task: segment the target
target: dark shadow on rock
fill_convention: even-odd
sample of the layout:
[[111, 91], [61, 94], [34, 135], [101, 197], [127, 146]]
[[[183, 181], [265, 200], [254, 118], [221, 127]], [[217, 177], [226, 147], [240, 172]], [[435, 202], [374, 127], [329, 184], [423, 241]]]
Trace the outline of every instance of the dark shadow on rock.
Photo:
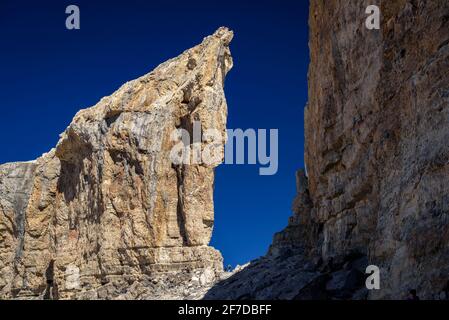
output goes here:
[[275, 256], [268, 255], [252, 261], [247, 267], [218, 283], [208, 291], [204, 298], [206, 300], [362, 300], [367, 298], [368, 291], [365, 287], [365, 278], [364, 269], [367, 265], [366, 256], [352, 255], [338, 264], [332, 263], [324, 264], [318, 259], [311, 260], [306, 258], [301, 250], [296, 250]]

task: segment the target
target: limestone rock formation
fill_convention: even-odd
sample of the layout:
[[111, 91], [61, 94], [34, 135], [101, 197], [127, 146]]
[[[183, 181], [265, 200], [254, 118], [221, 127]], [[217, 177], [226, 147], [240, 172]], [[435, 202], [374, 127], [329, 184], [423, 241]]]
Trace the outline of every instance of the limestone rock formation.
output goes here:
[[449, 2], [438, 1], [379, 1], [383, 20], [380, 31], [374, 31], [355, 27], [354, 22], [362, 26], [364, 6], [338, 1], [325, 5], [320, 1], [313, 1], [311, 8], [311, 62], [309, 83], [310, 99], [305, 113], [306, 157], [309, 179], [309, 189], [313, 204], [312, 220], [323, 227], [321, 252], [324, 260], [340, 260], [352, 253], [365, 254], [370, 262], [382, 269], [382, 289], [370, 292], [370, 298], [402, 298], [410, 288], [416, 288], [423, 298], [431, 298], [443, 289], [449, 279], [449, 83]]
[[[221, 28], [199, 45], [164, 63], [148, 74], [125, 84], [109, 97], [105, 97], [93, 107], [79, 111], [69, 126], [61, 136], [56, 148], [33, 162], [4, 164], [0, 169], [0, 298], [180, 298], [201, 296], [200, 289], [215, 281], [222, 271], [222, 257], [218, 251], [208, 246], [214, 221], [213, 198], [214, 164], [174, 165], [170, 159], [170, 152], [175, 143], [171, 134], [179, 127], [190, 131], [193, 121], [199, 121], [203, 130], [211, 128], [225, 132], [227, 109], [223, 88], [226, 74], [232, 67], [229, 45], [233, 35], [227, 28]], [[207, 141], [200, 146], [206, 148]]]
[[[55, 149], [33, 162], [0, 165], [0, 298], [22, 298], [177, 299], [181, 298], [236, 299], [402, 299], [412, 287], [422, 299], [436, 298], [449, 288], [449, 69], [449, 1], [378, 0], [374, 1], [310, 0], [310, 36], [309, 101], [305, 111], [305, 160], [307, 171], [297, 172], [297, 195], [293, 203], [293, 214], [286, 229], [276, 234], [267, 255], [231, 273], [223, 273], [220, 252], [208, 246], [213, 224], [213, 164], [175, 165], [168, 158], [174, 144], [170, 136], [175, 128], [191, 131], [193, 121], [200, 121], [202, 129], [213, 128], [225, 133], [226, 105], [223, 89], [224, 79], [232, 64], [229, 49], [232, 33], [223, 27], [198, 46], [161, 65], [149, 74], [126, 84], [111, 96], [103, 99], [94, 107], [80, 111], [64, 133]], [[381, 7], [381, 30], [365, 29], [366, 7], [373, 4]], [[365, 270], [368, 265], [380, 266], [380, 289], [369, 291], [365, 288]]]
[[[310, 36], [309, 101], [305, 111], [305, 160], [308, 174], [299, 173], [298, 196], [294, 203], [294, 213], [287, 228], [276, 236], [267, 256], [252, 263], [247, 269], [214, 287], [207, 295], [211, 298], [236, 298], [236, 290], [240, 298], [278, 298], [279, 286], [294, 292], [289, 295], [299, 299], [313, 297], [347, 299], [367, 298], [374, 299], [403, 299], [410, 289], [416, 289], [420, 298], [436, 299], [449, 284], [449, 2], [444, 0], [426, 1], [339, 1], [312, 0], [310, 7]], [[371, 264], [380, 267], [381, 289], [368, 292], [364, 289], [363, 274], [366, 266]], [[365, 29], [366, 6], [377, 4], [381, 11], [381, 30]], [[276, 274], [289, 272], [308, 275], [308, 284], [304, 284], [304, 276], [296, 283], [277, 282]], [[265, 274], [263, 288], [244, 285], [258, 278], [261, 269]], [[291, 263], [285, 267], [274, 259], [302, 261], [304, 254], [309, 260], [309, 265]], [[322, 275], [312, 275], [308, 269], [318, 271]]]

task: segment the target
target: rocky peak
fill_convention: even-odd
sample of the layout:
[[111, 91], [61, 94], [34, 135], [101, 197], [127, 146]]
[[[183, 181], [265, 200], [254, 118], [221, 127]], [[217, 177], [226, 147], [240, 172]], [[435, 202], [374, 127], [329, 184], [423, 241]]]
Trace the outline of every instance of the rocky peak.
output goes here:
[[0, 297], [7, 298], [137, 298], [181, 298], [199, 291], [183, 292], [184, 285], [200, 288], [213, 281], [222, 273], [222, 258], [220, 253], [209, 246], [214, 220], [213, 194], [214, 166], [205, 164], [173, 165], [169, 154], [175, 142], [171, 134], [178, 128], [188, 129], [194, 121], [200, 122], [202, 130], [210, 128], [225, 132], [227, 113], [226, 101], [223, 88], [226, 75], [233, 66], [229, 46], [234, 33], [226, 28], [220, 28], [200, 44], [167, 61], [148, 74], [125, 84], [110, 96], [101, 99], [96, 105], [78, 112], [54, 149], [32, 163], [14, 163], [0, 166], [0, 235]]

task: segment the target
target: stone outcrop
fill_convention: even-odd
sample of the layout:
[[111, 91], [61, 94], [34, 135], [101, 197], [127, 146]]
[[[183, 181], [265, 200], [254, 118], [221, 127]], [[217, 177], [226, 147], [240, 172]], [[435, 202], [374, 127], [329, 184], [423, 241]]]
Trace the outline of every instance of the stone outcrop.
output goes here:
[[[62, 136], [56, 148], [35, 161], [0, 165], [0, 298], [55, 298], [178, 299], [183, 298], [232, 299], [401, 299], [413, 288], [424, 299], [440, 298], [449, 288], [449, 54], [449, 1], [378, 0], [374, 1], [310, 0], [310, 37], [309, 100], [305, 110], [305, 161], [307, 169], [297, 172], [297, 194], [292, 206], [293, 214], [284, 230], [276, 234], [266, 255], [231, 273], [223, 273], [220, 252], [208, 246], [213, 226], [213, 164], [175, 165], [168, 159], [174, 143], [170, 136], [178, 127], [191, 132], [194, 121], [200, 121], [203, 129], [214, 128], [224, 133], [226, 124], [226, 104], [223, 91], [224, 79], [232, 64], [228, 47], [233, 34], [223, 27], [198, 46], [161, 65], [149, 74], [126, 84], [111, 96], [103, 99], [94, 107], [80, 111]], [[381, 10], [381, 30], [365, 29], [366, 6], [376, 4]], [[380, 290], [365, 289], [365, 271], [368, 264], [380, 267]]]
[[[226, 28], [221, 28], [199, 45], [164, 63], [148, 74], [125, 84], [117, 91], [94, 106], [79, 112], [62, 135], [55, 149], [32, 162], [4, 164], [0, 169], [0, 298], [196, 298], [201, 296], [201, 290], [222, 274], [222, 257], [218, 251], [208, 246], [214, 222], [213, 196], [214, 164], [174, 165], [169, 156], [175, 142], [172, 135], [175, 130], [180, 128], [191, 131], [193, 121], [199, 121], [203, 130], [210, 128], [225, 132], [227, 109], [223, 88], [226, 74], [232, 66], [229, 44], [234, 34]], [[205, 148], [209, 142], [205, 140], [200, 147]]]
[[[310, 7], [310, 37], [309, 100], [305, 112], [305, 160], [307, 171], [298, 173], [298, 195], [293, 204], [294, 214], [285, 230], [277, 234], [267, 256], [251, 263], [247, 269], [214, 287], [206, 296], [212, 298], [282, 298], [280, 287], [292, 291], [288, 297], [302, 298], [375, 299], [403, 299], [410, 289], [416, 289], [420, 298], [437, 299], [449, 284], [449, 11], [449, 2], [444, 0], [426, 1], [332, 1], [312, 0]], [[380, 290], [365, 291], [362, 274], [368, 264], [380, 267]], [[381, 11], [381, 30], [365, 29], [366, 6], [377, 4]], [[277, 274], [296, 273], [297, 283], [277, 281]], [[254, 280], [263, 283], [262, 288], [247, 284]], [[304, 255], [310, 261], [306, 268], [301, 262]], [[284, 267], [281, 261], [295, 261]], [[318, 275], [309, 271], [320, 271]]]

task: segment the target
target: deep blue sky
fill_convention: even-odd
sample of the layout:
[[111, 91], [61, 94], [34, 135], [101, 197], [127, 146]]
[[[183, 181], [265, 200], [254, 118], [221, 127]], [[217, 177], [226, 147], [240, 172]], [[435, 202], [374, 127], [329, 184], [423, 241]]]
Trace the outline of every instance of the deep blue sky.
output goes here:
[[[272, 239], [273, 233], [282, 229], [291, 213], [290, 206], [295, 193], [295, 170], [303, 166], [303, 109], [307, 99], [308, 35], [308, 0], [289, 1], [237, 0], [216, 1], [210, 0], [170, 1], [92, 1], [40, 1], [0, 0], [0, 101], [1, 115], [0, 138], [0, 163], [34, 159], [52, 148], [77, 111], [95, 104], [101, 97], [109, 95], [125, 82], [145, 74], [164, 61], [195, 45], [222, 25], [230, 28], [236, 33], [231, 48], [234, 60], [234, 68], [228, 75], [225, 89], [229, 110], [228, 128], [279, 128], [279, 172], [273, 176], [258, 176], [258, 166], [242, 165], [220, 166], [216, 172], [215, 199], [216, 220], [212, 244], [223, 253], [226, 264], [244, 263], [265, 253]], [[81, 13], [81, 30], [67, 30], [65, 26], [65, 7], [70, 4], [79, 5]]]

